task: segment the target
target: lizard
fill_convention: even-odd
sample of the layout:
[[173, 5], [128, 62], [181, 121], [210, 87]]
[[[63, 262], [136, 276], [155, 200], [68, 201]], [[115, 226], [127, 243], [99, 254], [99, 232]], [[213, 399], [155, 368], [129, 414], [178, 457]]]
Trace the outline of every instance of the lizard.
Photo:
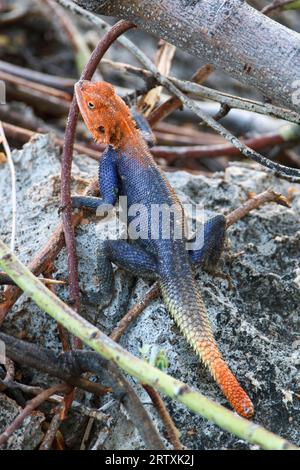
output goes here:
[[[75, 92], [78, 105], [85, 124], [97, 143], [108, 144], [99, 161], [99, 181], [100, 197], [72, 196], [72, 208], [105, 209], [115, 206], [119, 195], [127, 196], [127, 207], [142, 203], [150, 214], [152, 205], [159, 204], [172, 209], [173, 215], [169, 237], [163, 237], [160, 231], [158, 237], [151, 237], [151, 228], [148, 228], [147, 236], [130, 240], [104, 240], [99, 245], [97, 255], [97, 269], [101, 281], [97, 297], [99, 301], [109, 303], [113, 290], [113, 272], [112, 263], [138, 276], [158, 280], [161, 294], [168, 311], [187, 340], [209, 371], [231, 405], [242, 417], [251, 418], [254, 412], [253, 404], [247, 394], [240, 385], [223, 358], [216, 343], [199, 287], [195, 279], [194, 265], [215, 266], [222, 253], [226, 230], [225, 216], [219, 214], [207, 220], [202, 229], [204, 243], [195, 249], [187, 249], [186, 239], [175, 235], [176, 230], [183, 227], [186, 221], [182, 205], [166, 177], [153, 158], [141, 132], [124, 101], [117, 95], [113, 86], [106, 82], [94, 82], [83, 80], [75, 83]], [[150, 217], [142, 223], [151, 223]]]

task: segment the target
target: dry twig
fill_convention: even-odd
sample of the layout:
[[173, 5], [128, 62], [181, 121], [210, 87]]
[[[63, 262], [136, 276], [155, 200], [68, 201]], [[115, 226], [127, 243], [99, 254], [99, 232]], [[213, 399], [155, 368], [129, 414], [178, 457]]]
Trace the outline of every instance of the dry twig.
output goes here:
[[38, 407], [44, 402], [52, 395], [56, 393], [65, 393], [71, 388], [67, 385], [57, 384], [45, 390], [28, 402], [24, 409], [21, 412], [6, 429], [0, 436], [0, 445], [3, 445], [9, 438], [21, 425], [26, 417], [34, 410]]
[[[49, 266], [57, 256], [65, 244], [64, 239], [63, 226], [61, 222], [54, 230], [47, 243], [40, 250], [34, 258], [29, 264], [29, 269], [37, 276], [47, 270]], [[1, 325], [10, 309], [21, 294], [22, 292], [18, 287], [8, 287], [4, 293], [4, 301], [0, 305], [0, 325]], [[99, 190], [97, 181], [93, 180], [87, 188], [84, 195], [97, 195]], [[83, 212], [78, 212], [72, 216], [72, 226], [74, 227], [82, 221]]]
[[[73, 148], [79, 111], [75, 96], [73, 98], [69, 113], [65, 134], [65, 138], [63, 151], [61, 175], [61, 204], [63, 208], [63, 225], [66, 245], [68, 256], [69, 284], [70, 295], [71, 301], [74, 305], [75, 310], [79, 311], [80, 307], [80, 298], [78, 278], [75, 239], [72, 225], [71, 188], [70, 186]], [[116, 38], [129, 29], [135, 27], [132, 23], [124, 21], [119, 21], [105, 34], [93, 52], [88, 63], [85, 68], [80, 78], [82, 80], [90, 80], [92, 77], [102, 57]], [[80, 342], [76, 340], [77, 346], [80, 346]]]
[[294, 2], [296, 0], [275, 0], [265, 7], [260, 11], [266, 15], [269, 15], [270, 13], [279, 12], [286, 6]]
[[58, 354], [50, 350], [17, 339], [0, 332], [0, 339], [5, 342], [7, 355], [18, 362], [48, 373], [70, 383], [74, 383], [74, 379], [79, 380], [77, 376], [85, 372], [89, 371], [104, 377], [110, 386], [110, 390], [115, 398], [123, 404], [136, 427], [139, 431], [149, 449], [164, 449], [164, 447], [158, 433], [138, 397], [131, 386], [124, 377], [116, 366], [112, 362], [102, 359], [97, 353], [84, 351], [69, 351], [62, 354]]

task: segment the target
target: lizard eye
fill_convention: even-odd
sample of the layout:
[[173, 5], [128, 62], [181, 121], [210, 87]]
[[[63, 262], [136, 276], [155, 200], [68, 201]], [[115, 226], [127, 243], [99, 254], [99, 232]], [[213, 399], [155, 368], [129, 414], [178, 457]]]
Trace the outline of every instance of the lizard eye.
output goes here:
[[95, 106], [92, 102], [88, 102], [88, 108], [90, 109], [94, 109]]
[[98, 129], [99, 132], [103, 134], [104, 132], [105, 134], [105, 130], [104, 126], [99, 126]]

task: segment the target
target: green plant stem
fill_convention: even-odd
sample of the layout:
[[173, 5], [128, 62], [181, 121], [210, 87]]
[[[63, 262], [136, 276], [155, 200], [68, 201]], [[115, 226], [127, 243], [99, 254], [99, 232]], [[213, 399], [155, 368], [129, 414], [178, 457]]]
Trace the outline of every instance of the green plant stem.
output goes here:
[[192, 389], [184, 383], [170, 376], [142, 360], [137, 358], [124, 349], [79, 315], [63, 302], [49, 290], [25, 267], [0, 239], [0, 266], [16, 283], [38, 306], [66, 328], [74, 335], [79, 338], [106, 359], [111, 360], [129, 374], [159, 391], [180, 402], [191, 410], [216, 424], [222, 428], [251, 443], [260, 445], [263, 449], [297, 449], [294, 445], [256, 424], [238, 416], [224, 407], [215, 403], [204, 396], [199, 392]]

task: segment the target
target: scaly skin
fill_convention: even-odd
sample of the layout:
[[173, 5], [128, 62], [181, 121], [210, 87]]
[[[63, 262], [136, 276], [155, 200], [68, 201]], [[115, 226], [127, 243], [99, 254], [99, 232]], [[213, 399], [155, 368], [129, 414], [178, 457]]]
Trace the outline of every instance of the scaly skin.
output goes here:
[[[214, 258], [218, 259], [223, 244], [224, 232], [224, 219], [220, 215], [215, 224], [208, 227], [203, 251], [191, 253], [187, 251], [185, 237], [177, 238], [174, 234], [175, 228], [183, 228], [185, 221], [182, 206], [171, 186], [154, 161], [142, 136], [135, 124], [126, 105], [116, 94], [112, 86], [104, 82], [96, 83], [84, 81], [76, 84], [75, 91], [81, 113], [88, 128], [97, 142], [110, 144], [101, 159], [99, 170], [99, 183], [102, 200], [89, 202], [80, 197], [77, 205], [94, 206], [101, 203], [115, 205], [117, 195], [126, 195], [128, 207], [134, 204], [143, 203], [149, 211], [153, 204], [163, 204], [173, 209], [174, 219], [169, 238], [159, 236], [157, 240], [149, 236], [145, 239], [135, 240], [133, 245], [122, 242], [107, 242], [102, 250], [110, 260], [124, 268], [133, 271], [138, 275], [158, 278], [163, 299], [169, 312], [190, 344], [207, 367], [232, 406], [242, 416], [250, 418], [254, 412], [252, 402], [239, 384], [223, 359], [214, 339], [205, 307], [193, 275], [192, 266], [194, 262], [208, 262]], [[111, 269], [110, 262], [102, 268], [103, 283], [105, 278], [111, 278]], [[150, 227], [151, 221], [148, 214], [141, 225]], [[128, 223], [132, 220], [129, 216]]]

